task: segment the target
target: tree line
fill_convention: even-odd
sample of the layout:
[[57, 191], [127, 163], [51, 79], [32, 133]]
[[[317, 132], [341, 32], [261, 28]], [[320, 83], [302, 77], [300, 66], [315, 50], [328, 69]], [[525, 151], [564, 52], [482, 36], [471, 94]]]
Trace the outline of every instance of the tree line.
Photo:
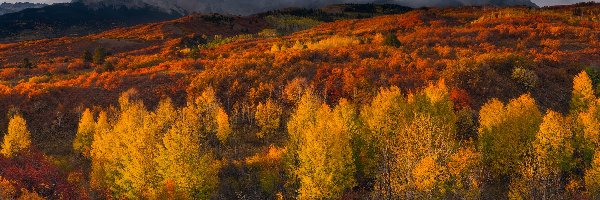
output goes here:
[[[266, 154], [259, 153], [244, 160], [250, 169], [259, 171], [259, 186], [269, 198], [329, 199], [352, 198], [403, 199], [460, 198], [474, 199], [489, 195], [502, 195], [511, 199], [554, 199], [583, 197], [596, 198], [600, 193], [600, 99], [595, 96], [591, 79], [585, 71], [574, 77], [570, 111], [565, 114], [551, 110], [541, 111], [530, 94], [525, 94], [508, 102], [491, 99], [477, 112], [469, 108], [457, 109], [451, 100], [449, 90], [443, 79], [417, 92], [405, 94], [397, 87], [382, 88], [369, 104], [359, 105], [343, 98], [334, 105], [328, 105], [314, 90], [308, 89], [299, 96], [292, 110], [285, 110], [283, 106], [271, 100], [259, 104], [255, 109], [254, 122], [258, 127], [256, 137], [265, 140], [271, 146]], [[137, 98], [135, 90], [121, 94], [118, 107], [99, 109], [87, 109], [83, 112], [73, 144], [74, 151], [90, 163], [88, 178], [89, 189], [95, 197], [137, 199], [204, 199], [217, 198], [227, 161], [224, 149], [231, 145], [231, 139], [239, 128], [218, 100], [213, 89], [209, 88], [196, 95], [190, 95], [186, 106], [176, 107], [170, 99], [164, 99], [153, 109], [149, 109]], [[5, 159], [14, 159], [33, 149], [26, 121], [18, 112], [11, 118], [0, 152]], [[18, 191], [10, 187], [12, 183], [0, 177], [0, 194], [9, 199], [24, 195], [35, 195], [35, 188]], [[285, 138], [282, 142], [273, 138]], [[501, 188], [499, 192], [491, 188]]]

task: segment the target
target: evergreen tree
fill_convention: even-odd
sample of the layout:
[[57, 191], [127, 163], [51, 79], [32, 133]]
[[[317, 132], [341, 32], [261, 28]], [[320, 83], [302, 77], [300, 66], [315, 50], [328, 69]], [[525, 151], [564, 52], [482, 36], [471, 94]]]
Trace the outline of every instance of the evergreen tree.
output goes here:
[[21, 63], [19, 67], [22, 68], [26, 69], [30, 69], [33, 68], [33, 62], [32, 64], [29, 58], [24, 58]]
[[94, 61], [94, 56], [89, 50], [85, 50], [82, 56], [82, 60], [87, 63], [90, 63]]
[[114, 71], [114, 65], [110, 62], [103, 62], [105, 63], [100, 66], [102, 67], [97, 67], [96, 70], [96, 72], [100, 72], [98, 73], [105, 72], [109, 72]]
[[93, 63], [94, 63], [99, 65], [104, 63], [106, 58], [107, 54], [106, 50], [103, 48], [97, 48], [94, 50], [93, 59]]
[[399, 41], [397, 37], [394, 33], [391, 33], [387, 34], [383, 42], [383, 45], [387, 46], [396, 47], [400, 47], [402, 45], [400, 41]]

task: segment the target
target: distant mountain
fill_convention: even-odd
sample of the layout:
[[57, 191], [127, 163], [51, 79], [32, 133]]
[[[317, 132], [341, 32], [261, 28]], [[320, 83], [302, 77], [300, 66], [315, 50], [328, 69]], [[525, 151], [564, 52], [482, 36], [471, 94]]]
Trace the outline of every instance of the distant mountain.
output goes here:
[[82, 3], [88, 7], [95, 9], [109, 7], [117, 8], [124, 7], [130, 9], [137, 9], [146, 7], [151, 6], [163, 12], [172, 14], [175, 13], [184, 15], [189, 11], [193, 11], [195, 10], [190, 10], [183, 8], [176, 3], [176, 1], [172, 0], [161, 1], [157, 0], [72, 0], [72, 2], [77, 3]]
[[0, 15], [4, 15], [4, 14], [17, 12], [30, 8], [40, 8], [46, 6], [48, 6], [48, 4], [34, 3], [30, 3], [26, 2], [24, 3], [20, 2], [16, 3], [5, 3], [7, 2], [0, 4]]
[[100, 32], [114, 28], [125, 27], [146, 23], [163, 21], [181, 17], [184, 14], [177, 12], [167, 12], [157, 7], [145, 4], [134, 7], [129, 7], [121, 5], [98, 4], [93, 6], [87, 5], [80, 2], [55, 4], [40, 8], [35, 8], [23, 10], [19, 12], [0, 15], [0, 42], [10, 42], [26, 40], [40, 39], [67, 36], [85, 35]]
[[417, 1], [413, 0], [382, 0], [379, 2], [392, 3], [399, 4], [415, 8], [420, 7], [448, 7], [471, 6], [480, 6], [484, 5], [493, 6], [526, 6], [537, 7], [537, 5], [530, 0], [421, 0]]
[[[195, 12], [206, 13], [221, 13], [248, 14], [267, 9], [274, 10], [285, 6], [299, 8], [291, 11], [305, 15], [311, 15], [319, 21], [331, 21], [347, 18], [363, 18], [381, 14], [403, 13], [411, 9], [403, 6], [416, 7], [489, 5], [498, 6], [511, 6], [516, 5], [537, 6], [529, 0], [426, 0], [422, 1], [408, 0], [313, 0], [309, 1], [303, 0], [223, 0], [219, 1], [207, 0], [75, 0], [71, 3], [55, 4], [39, 8], [32, 8], [9, 14], [0, 15], [0, 43], [70, 36], [86, 35], [96, 33], [115, 28], [126, 27], [140, 24], [170, 20]], [[334, 4], [337, 2], [348, 2], [375, 3], [373, 4]], [[25, 3], [11, 4], [12, 5], [32, 5]], [[322, 9], [307, 9], [305, 8], [324, 8]], [[188, 4], [195, 1], [194, 5]], [[333, 4], [337, 6], [325, 6]]]

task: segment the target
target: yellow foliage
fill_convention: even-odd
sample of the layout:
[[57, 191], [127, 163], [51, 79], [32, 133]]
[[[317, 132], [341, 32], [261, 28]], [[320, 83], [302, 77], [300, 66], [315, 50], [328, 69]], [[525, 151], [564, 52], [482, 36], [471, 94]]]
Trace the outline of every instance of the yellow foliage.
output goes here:
[[587, 191], [591, 194], [594, 199], [600, 197], [600, 152], [596, 152], [590, 168], [585, 173], [585, 184]]
[[279, 129], [281, 121], [281, 116], [283, 111], [281, 107], [271, 100], [270, 99], [264, 103], [259, 103], [256, 109], [255, 116], [257, 123], [261, 129], [259, 133], [257, 133], [258, 138], [271, 138], [275, 132]]
[[442, 79], [436, 84], [429, 84], [429, 85], [424, 91], [424, 92], [428, 98], [431, 104], [435, 104], [441, 102], [447, 102], [449, 98], [448, 88], [447, 87], [444, 80]]
[[514, 173], [525, 156], [531, 149], [531, 145], [542, 121], [542, 116], [533, 98], [529, 95], [522, 95], [521, 97], [512, 100], [506, 106], [501, 102], [495, 99], [487, 103], [481, 108], [480, 115], [479, 142], [480, 147], [483, 153], [484, 163], [489, 166], [494, 176], [503, 175], [508, 175]]
[[294, 45], [293, 44], [292, 49], [301, 50], [305, 49], [306, 47], [302, 42], [298, 41], [296, 41]]
[[31, 134], [27, 128], [27, 124], [24, 118], [20, 115], [14, 115], [10, 121], [8, 127], [8, 133], [4, 136], [2, 145], [2, 149], [0, 150], [0, 154], [4, 155], [4, 156], [9, 158], [20, 152], [28, 150], [31, 145]]
[[[443, 188], [439, 187], [448, 179], [447, 175], [441, 176], [442, 172], [445, 174], [447, 163], [455, 143], [452, 137], [453, 132], [443, 123], [439, 123], [436, 119], [429, 115], [425, 114], [418, 114], [405, 128], [401, 129], [392, 145], [393, 157], [393, 165], [391, 169], [391, 186], [394, 193], [398, 195], [407, 193], [414, 189], [416, 189], [426, 195]], [[429, 174], [414, 174], [415, 170], [424, 170]], [[427, 171], [430, 168], [436, 168], [437, 171]], [[432, 158], [424, 160], [428, 155]], [[434, 158], [443, 158], [438, 161]], [[416, 169], [420, 167], [426, 167], [422, 169]], [[435, 164], [430, 163], [435, 161]]]
[[5, 179], [1, 176], [0, 177], [0, 199], [14, 199], [17, 194], [17, 190], [16, 189], [12, 184], [11, 182]]
[[95, 128], [95, 122], [93, 114], [89, 109], [86, 109], [82, 115], [81, 119], [78, 126], [77, 132], [75, 138], [73, 142], [73, 149], [78, 152], [87, 157], [90, 155], [90, 150], [93, 139]]
[[34, 192], [30, 192], [29, 190], [22, 188], [21, 191], [21, 196], [16, 200], [45, 200], [45, 198], [44, 198], [38, 194]]
[[475, 199], [479, 197], [481, 189], [481, 173], [482, 169], [481, 162], [481, 153], [477, 152], [473, 147], [468, 147], [466, 148], [462, 148], [455, 153], [451, 155], [450, 160], [447, 165], [448, 170], [447, 172], [453, 181], [451, 189], [454, 193], [467, 199]]
[[592, 81], [589, 76], [585, 71], [583, 71], [575, 77], [573, 81], [573, 85], [572, 98], [570, 103], [572, 113], [578, 113], [587, 109], [594, 103], [596, 99], [592, 83]]
[[206, 91], [187, 106], [179, 110], [174, 107], [170, 99], [162, 100], [154, 112], [148, 111], [141, 101], [132, 101], [126, 92], [120, 99], [121, 109], [113, 125], [109, 124], [105, 111], [101, 113], [95, 127], [94, 138], [91, 152], [92, 160], [91, 187], [109, 190], [115, 197], [131, 199], [142, 198], [153, 199], [167, 197], [169, 188], [173, 189], [171, 197], [179, 197], [187, 199], [206, 199], [211, 197], [218, 182], [217, 175], [220, 165], [212, 156], [202, 144], [208, 143], [207, 136], [212, 135], [224, 141], [231, 133], [228, 116], [218, 103], [212, 91]]
[[307, 46], [310, 49], [327, 49], [331, 48], [344, 47], [358, 45], [360, 44], [360, 40], [354, 37], [340, 36], [336, 35], [329, 38], [318, 41], [320, 42], [312, 43], [308, 43]]
[[216, 187], [218, 182], [218, 178], [217, 174], [220, 167], [219, 163], [213, 159], [211, 154], [201, 154], [200, 137], [196, 134], [194, 123], [184, 118], [177, 121], [172, 129], [166, 134], [162, 140], [162, 144], [159, 149], [158, 155], [155, 160], [158, 170], [158, 174], [160, 174], [163, 184], [171, 182], [175, 186], [175, 190], [179, 193], [186, 194], [188, 198], [195, 198], [206, 199], [210, 198]]
[[415, 167], [412, 171], [412, 175], [415, 179], [414, 181], [415, 185], [418, 190], [427, 192], [431, 191], [438, 182], [438, 178], [441, 174], [441, 167], [437, 165], [436, 160], [436, 156], [427, 156], [421, 160]]
[[400, 115], [405, 105], [401, 105], [404, 101], [403, 95], [398, 87], [392, 87], [388, 89], [381, 88], [377, 96], [373, 99], [371, 104], [366, 106], [361, 113], [361, 115], [368, 127], [372, 130], [374, 135], [382, 141], [385, 141], [386, 138], [391, 138], [402, 123], [402, 118], [396, 117]]
[[278, 44], [273, 44], [270, 50], [272, 52], [270, 53], [275, 53], [281, 51], [281, 49]]
[[586, 141], [590, 142], [595, 148], [600, 147], [600, 103], [597, 103], [596, 106], [590, 106], [586, 112], [580, 112], [578, 115], [578, 123], [582, 126], [583, 130], [583, 136]]
[[216, 111], [215, 121], [216, 119], [217, 128], [216, 135], [220, 142], [224, 144], [232, 133], [229, 122], [229, 118], [227, 114], [223, 108], [218, 108]]
[[109, 182], [104, 180], [110, 180], [112, 176], [116, 171], [113, 160], [115, 160], [113, 152], [114, 149], [110, 149], [110, 147], [115, 147], [117, 140], [114, 135], [111, 131], [111, 127], [108, 121], [107, 112], [100, 112], [96, 126], [94, 134], [94, 138], [91, 146], [92, 170], [90, 173], [90, 185], [94, 188], [100, 189], [109, 187]]
[[[347, 112], [344, 112], [349, 105], [343, 101], [333, 110], [326, 105], [315, 107], [309, 100], [310, 94], [304, 97], [293, 119], [309, 118], [309, 121], [304, 121], [304, 126], [300, 127], [296, 127], [300, 138], [298, 145], [298, 155], [299, 165], [296, 171], [300, 182], [299, 195], [298, 199], [335, 199], [340, 198], [344, 191], [353, 187], [357, 183], [354, 179], [355, 167], [353, 160], [353, 155], [350, 141], [351, 137], [350, 129], [345, 122]], [[311, 108], [304, 110], [304, 103], [312, 104]]]
[[251, 157], [246, 158], [246, 163], [249, 165], [253, 165], [266, 162], [269, 163], [273, 163], [278, 161], [282, 159], [284, 154], [288, 152], [286, 148], [278, 148], [272, 145], [271, 145], [266, 153], [267, 154], [258, 154]]
[[260, 185], [263, 191], [267, 194], [276, 194], [279, 185], [283, 185], [283, 182], [285, 178], [282, 174], [283, 174], [283, 157], [287, 152], [287, 148], [278, 148], [271, 145], [266, 152], [257, 154], [251, 157], [245, 159], [245, 163], [249, 166], [254, 170], [258, 170], [259, 179]]
[[375, 34], [373, 38], [372, 43], [377, 44], [383, 44], [384, 40], [385, 40], [385, 36], [381, 33], [376, 33], [378, 34]]
[[543, 121], [536, 136], [536, 139], [533, 144], [537, 161], [539, 165], [537, 169], [539, 174], [542, 176], [547, 176], [551, 173], [558, 173], [560, 170], [559, 166], [565, 166], [570, 160], [574, 150], [570, 141], [573, 135], [568, 120], [564, 118], [561, 114], [553, 111], [548, 111], [546, 115], [544, 116]]
[[[383, 196], [378, 198], [398, 198], [404, 196], [413, 191], [419, 191], [418, 195], [424, 198], [430, 197], [434, 194], [443, 195], [446, 191], [443, 187], [449, 180], [446, 167], [456, 146], [455, 135], [455, 127], [456, 117], [444, 82], [440, 81], [436, 84], [432, 84], [422, 92], [404, 97], [396, 86], [388, 89], [381, 89], [378, 95], [373, 100], [370, 105], [364, 107], [361, 116], [371, 133], [375, 139], [383, 165], [383, 173], [379, 174], [376, 192], [386, 195], [390, 194], [393, 196]], [[428, 171], [431, 166], [435, 166], [435, 171]], [[438, 159], [425, 159], [429, 157]]]

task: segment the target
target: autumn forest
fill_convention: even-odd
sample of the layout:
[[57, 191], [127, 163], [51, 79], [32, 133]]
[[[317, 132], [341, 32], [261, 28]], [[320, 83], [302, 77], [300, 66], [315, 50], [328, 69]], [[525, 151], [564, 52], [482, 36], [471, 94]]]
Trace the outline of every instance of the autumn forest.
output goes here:
[[210, 14], [191, 14], [174, 20], [117, 28], [84, 36], [72, 36], [0, 43], [0, 199], [509, 199], [600, 199], [600, 3], [589, 3], [538, 8], [521, 6], [505, 7], [411, 8], [387, 5], [335, 5], [320, 9], [287, 9], [249, 16]]

